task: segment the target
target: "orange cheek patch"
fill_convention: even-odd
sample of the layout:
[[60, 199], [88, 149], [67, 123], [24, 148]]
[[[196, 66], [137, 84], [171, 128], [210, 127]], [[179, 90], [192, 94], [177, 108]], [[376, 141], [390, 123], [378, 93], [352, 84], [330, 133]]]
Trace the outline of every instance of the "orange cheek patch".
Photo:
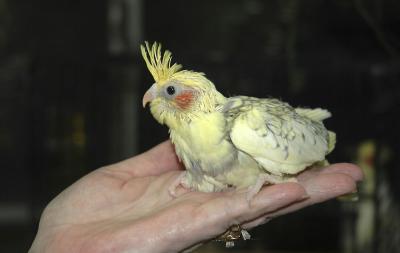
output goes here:
[[174, 99], [174, 100], [178, 106], [182, 109], [187, 109], [190, 105], [192, 103], [194, 96], [192, 92], [188, 91], [187, 92], [183, 92], [179, 95], [177, 95]]

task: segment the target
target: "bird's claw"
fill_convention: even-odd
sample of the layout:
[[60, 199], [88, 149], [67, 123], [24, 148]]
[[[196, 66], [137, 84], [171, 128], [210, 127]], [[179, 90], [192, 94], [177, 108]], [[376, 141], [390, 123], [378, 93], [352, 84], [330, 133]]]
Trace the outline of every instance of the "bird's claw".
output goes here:
[[176, 192], [176, 188], [180, 185], [181, 185], [184, 178], [186, 174], [186, 171], [183, 171], [171, 184], [168, 189], [169, 194], [174, 198], [178, 197], [178, 196]]
[[268, 183], [270, 184], [274, 184], [291, 182], [298, 183], [298, 180], [294, 177], [285, 178], [278, 176], [270, 174], [265, 173], [260, 175], [259, 176], [255, 184], [251, 186], [248, 188], [248, 192], [246, 198], [249, 203], [258, 192], [260, 191], [264, 184]]

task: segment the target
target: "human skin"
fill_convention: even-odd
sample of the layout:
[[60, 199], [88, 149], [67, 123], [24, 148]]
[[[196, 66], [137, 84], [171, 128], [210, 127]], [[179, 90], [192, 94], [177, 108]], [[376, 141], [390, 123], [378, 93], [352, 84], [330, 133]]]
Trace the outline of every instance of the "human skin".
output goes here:
[[328, 200], [356, 190], [356, 182], [362, 180], [362, 173], [357, 166], [345, 163], [331, 165], [325, 168], [308, 170], [300, 174], [297, 178], [299, 183], [285, 183], [266, 186], [248, 203], [246, 190], [230, 191], [215, 193], [194, 192], [179, 186], [176, 193], [177, 197], [170, 196], [168, 189], [184, 169], [176, 157], [173, 146], [170, 141], [166, 141], [146, 152], [124, 161], [98, 169], [85, 176], [69, 187], [52, 200], [45, 209], [41, 218], [38, 232], [29, 253], [65, 252], [72, 253], [88, 253], [179, 252], [216, 237], [226, 231], [231, 225], [241, 224], [243, 228], [250, 229], [278, 216], [295, 211], [310, 205]]

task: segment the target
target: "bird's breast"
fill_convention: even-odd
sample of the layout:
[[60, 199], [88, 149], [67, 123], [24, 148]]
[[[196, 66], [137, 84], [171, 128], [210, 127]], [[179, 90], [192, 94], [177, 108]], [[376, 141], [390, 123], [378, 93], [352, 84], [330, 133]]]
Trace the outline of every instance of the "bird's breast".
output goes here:
[[182, 124], [178, 129], [171, 129], [170, 136], [172, 141], [175, 145], [177, 155], [183, 162], [187, 170], [195, 174], [201, 175], [206, 174], [210, 176], [215, 176], [230, 168], [237, 158], [237, 152], [235, 148], [228, 138], [229, 129], [227, 129], [226, 121], [221, 113], [216, 112], [214, 113], [206, 113], [195, 118], [190, 123]]

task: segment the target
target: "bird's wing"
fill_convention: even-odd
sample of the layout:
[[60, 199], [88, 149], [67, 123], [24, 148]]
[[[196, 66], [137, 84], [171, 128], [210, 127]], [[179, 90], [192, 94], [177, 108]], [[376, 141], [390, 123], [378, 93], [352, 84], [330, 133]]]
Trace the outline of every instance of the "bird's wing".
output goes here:
[[[325, 156], [328, 152], [328, 132], [322, 124], [321, 119], [326, 118], [328, 112], [320, 109], [311, 114], [311, 109], [305, 109], [299, 113], [293, 108], [287, 104], [276, 99], [262, 99], [241, 96], [230, 98], [222, 109], [231, 125], [230, 137], [232, 142], [238, 149], [254, 158], [264, 169], [273, 174], [279, 175], [286, 174], [295, 174], [302, 170], [306, 167], [318, 161], [324, 160]], [[312, 115], [309, 118], [306, 114]]]

